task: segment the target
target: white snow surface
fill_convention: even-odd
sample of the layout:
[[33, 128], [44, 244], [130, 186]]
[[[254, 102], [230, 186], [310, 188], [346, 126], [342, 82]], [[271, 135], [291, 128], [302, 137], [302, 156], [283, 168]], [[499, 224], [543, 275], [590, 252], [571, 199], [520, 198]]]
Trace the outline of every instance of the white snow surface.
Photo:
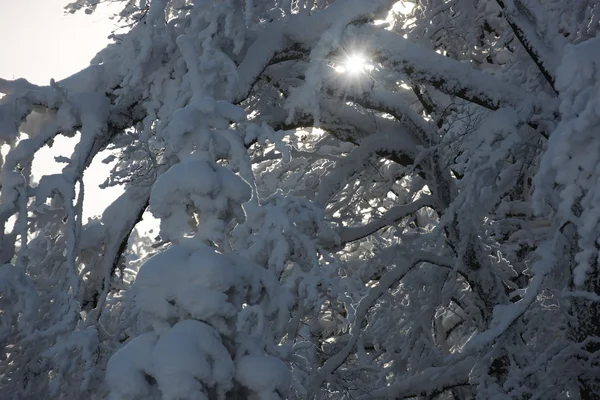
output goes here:
[[134, 287], [138, 308], [146, 315], [159, 331], [176, 317], [190, 317], [201, 320], [218, 322], [234, 316], [242, 307], [244, 303], [251, 303], [260, 298], [262, 290], [266, 289], [267, 299], [265, 313], [285, 313], [287, 302], [272, 273], [251, 262], [235, 256], [222, 254], [204, 244], [190, 239], [178, 245], [173, 245], [166, 250], [150, 258], [139, 271]]
[[231, 388], [235, 370], [233, 362], [222, 342], [219, 335], [210, 325], [194, 320], [183, 320], [159, 336], [153, 333], [148, 333], [138, 336], [118, 351], [110, 360], [107, 367], [106, 379], [111, 389], [111, 400], [129, 400], [140, 399], [150, 394], [151, 386], [149, 376], [155, 379], [164, 400], [196, 399], [201, 400], [208, 399], [205, 393], [207, 387], [216, 387], [218, 392], [222, 394]]
[[280, 360], [274, 357], [266, 355], [248, 355], [243, 357], [237, 362], [236, 371], [236, 378], [241, 384], [257, 394], [260, 400], [281, 399], [285, 399], [288, 390], [291, 384], [292, 376], [287, 366]]
[[146, 378], [147, 375], [152, 375], [152, 350], [158, 339], [157, 335], [153, 333], [147, 333], [138, 336], [124, 346], [110, 358], [107, 366], [106, 381], [111, 389], [111, 395], [110, 400], [130, 400], [139, 399], [148, 395], [150, 391], [149, 384]]
[[[113, 399], [138, 399], [150, 392], [145, 374], [155, 379], [164, 399], [172, 400], [185, 399], [206, 399], [206, 387], [214, 387], [221, 395], [231, 388], [235, 370], [232, 358], [221, 342], [221, 335], [245, 335], [242, 331], [232, 332], [227, 321], [244, 318], [243, 308], [245, 303], [252, 303], [263, 297], [263, 287], [271, 304], [263, 308], [252, 305], [252, 311], [259, 314], [268, 313], [271, 321], [278, 307], [285, 307], [277, 293], [276, 282], [267, 270], [235, 257], [221, 254], [197, 241], [189, 239], [150, 258], [141, 268], [134, 285], [135, 301], [143, 319], [151, 323], [155, 333], [145, 334], [133, 340], [112, 357], [107, 372], [107, 382], [112, 391]], [[276, 390], [284, 394], [289, 384], [289, 371], [282, 362], [274, 358], [253, 356], [247, 359], [241, 358], [237, 370], [240, 383], [262, 395]], [[248, 378], [248, 364], [254, 364], [254, 378]], [[242, 321], [238, 321], [234, 326], [243, 326]], [[244, 342], [244, 338], [240, 337], [235, 341]], [[257, 372], [256, 368], [261, 368], [262, 372]]]
[[243, 221], [245, 215], [241, 205], [251, 199], [251, 189], [241, 178], [225, 168], [211, 161], [200, 159], [190, 159], [173, 166], [157, 179], [150, 196], [150, 208], [154, 216], [161, 219], [161, 237], [175, 241], [181, 238], [183, 234], [188, 233], [195, 228], [190, 225], [189, 210], [198, 213], [199, 222], [198, 235], [210, 239], [220, 238], [223, 225], [233, 219]]
[[[568, 45], [557, 74], [556, 87], [559, 92], [561, 121], [550, 137], [547, 150], [543, 155], [540, 170], [534, 181], [536, 188], [534, 199], [537, 213], [542, 215], [544, 199], [549, 195], [554, 183], [561, 185], [560, 201], [558, 213], [561, 219], [572, 222], [577, 226], [580, 238], [578, 242], [580, 250], [576, 257], [577, 265], [574, 270], [574, 283], [579, 286], [583, 285], [600, 254], [597, 249], [596, 241], [600, 234], [599, 224], [600, 220], [600, 180], [598, 176], [600, 161], [600, 141], [597, 135], [597, 127], [600, 121], [600, 84], [597, 77], [600, 72], [600, 38], [595, 38], [576, 45]], [[574, 215], [573, 206], [579, 202], [582, 210], [581, 215]]]
[[221, 399], [225, 392], [231, 388], [235, 369], [231, 358], [222, 343], [219, 335], [211, 326], [199, 321], [185, 320], [178, 323], [171, 329], [160, 337], [152, 353], [153, 372], [165, 400], [195, 399], [200, 400], [209, 399], [203, 392], [204, 388], [216, 386]]

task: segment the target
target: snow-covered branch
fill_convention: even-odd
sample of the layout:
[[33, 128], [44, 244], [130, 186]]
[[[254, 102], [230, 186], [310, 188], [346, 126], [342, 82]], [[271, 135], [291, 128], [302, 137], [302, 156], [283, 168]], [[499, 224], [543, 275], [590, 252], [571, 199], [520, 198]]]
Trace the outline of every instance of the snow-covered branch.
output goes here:
[[[599, 386], [593, 363], [598, 352], [599, 277], [596, 247], [600, 236], [597, 187], [600, 53], [598, 6], [594, 1], [528, 0], [303, 0], [191, 1], [126, 1], [120, 16], [126, 26], [85, 70], [47, 86], [0, 79], [0, 198], [0, 259], [7, 264], [0, 267], [0, 391], [16, 398], [241, 399], [451, 398], [455, 399], [596, 398]], [[124, 193], [100, 215], [81, 224], [88, 197], [82, 176], [96, 156], [106, 150], [111, 167], [103, 188], [124, 184]], [[65, 165], [60, 174], [48, 175], [37, 158], [59, 136], [69, 137], [75, 151], [55, 159]], [[143, 233], [138, 225], [147, 211], [159, 220], [160, 232]], [[96, 9], [97, 0], [78, 0], [70, 8]], [[547, 227], [528, 235], [524, 229], [540, 219]], [[530, 128], [546, 130], [546, 142]]]
[[[233, 103], [238, 103], [247, 98], [252, 87], [263, 72], [265, 68], [275, 62], [281, 62], [289, 59], [289, 55], [282, 55], [291, 51], [294, 59], [301, 54], [305, 53], [310, 44], [319, 38], [335, 23], [343, 22], [347, 25], [351, 23], [389, 10], [395, 2], [394, 0], [374, 0], [368, 3], [360, 0], [350, 0], [349, 4], [338, 1], [326, 8], [309, 15], [303, 13], [290, 15], [284, 19], [268, 23], [259, 33], [247, 50], [246, 55], [238, 67], [240, 91]], [[308, 25], [312, 26], [309, 32], [304, 28]]]
[[503, 82], [483, 72], [476, 70], [469, 66], [420, 46], [393, 32], [370, 25], [348, 28], [348, 40], [361, 38], [369, 43], [369, 48], [375, 58], [405, 74], [414, 82], [428, 84], [447, 94], [467, 100], [486, 108], [494, 110], [505, 106], [533, 108], [536, 104], [531, 95], [522, 89], [509, 83]]
[[378, 284], [370, 289], [367, 295], [360, 300], [354, 312], [352, 324], [350, 331], [350, 339], [343, 349], [328, 359], [318, 371], [310, 386], [314, 390], [320, 387], [321, 383], [331, 374], [335, 372], [349, 356], [354, 349], [361, 337], [364, 322], [368, 312], [383, 295], [391, 288], [399, 283], [406, 275], [410, 271], [422, 263], [432, 263], [447, 267], [452, 267], [452, 260], [427, 252], [418, 252], [409, 256], [404, 256], [398, 257], [396, 266], [386, 273], [379, 279]]
[[362, 239], [383, 228], [394, 224], [424, 207], [433, 207], [435, 202], [431, 196], [423, 196], [418, 199], [408, 204], [395, 206], [391, 208], [379, 218], [377, 218], [367, 224], [360, 226], [352, 226], [340, 228], [339, 234], [342, 245], [358, 240]]
[[414, 111], [403, 97], [399, 93], [386, 90], [376, 86], [368, 87], [365, 83], [360, 81], [355, 84], [344, 82], [345, 77], [341, 74], [334, 73], [328, 76], [325, 80], [325, 84], [329, 95], [334, 95], [339, 96], [341, 100], [353, 102], [367, 109], [391, 115], [408, 128], [412, 130], [415, 137], [422, 141], [431, 136], [432, 128], [423, 118]]
[[525, 7], [521, 0], [495, 0], [503, 10], [503, 14], [514, 33], [542, 74], [554, 91], [556, 91], [554, 84], [558, 62], [554, 53], [543, 41], [536, 32], [536, 28], [532, 21], [528, 20], [518, 8], [524, 9]]
[[366, 395], [359, 397], [360, 400], [383, 399], [402, 399], [435, 394], [460, 386], [469, 384], [469, 376], [476, 363], [473, 357], [448, 362], [442, 366], [429, 368], [411, 377], [393, 383], [386, 387], [377, 389]]

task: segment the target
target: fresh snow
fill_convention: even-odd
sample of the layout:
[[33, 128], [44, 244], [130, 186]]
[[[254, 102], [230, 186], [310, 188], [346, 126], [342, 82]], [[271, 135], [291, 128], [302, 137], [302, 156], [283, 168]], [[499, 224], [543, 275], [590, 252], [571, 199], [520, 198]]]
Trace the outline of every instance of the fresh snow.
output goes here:
[[[599, 111], [600, 9], [596, 1], [526, 0], [438, 0], [397, 2], [393, 0], [254, 0], [238, 1], [144, 0], [123, 2], [113, 42], [97, 54], [88, 68], [46, 87], [0, 77], [0, 297], [0, 398], [131, 400], [249, 400], [450, 398], [455, 399], [592, 399], [598, 397], [598, 351], [600, 207]], [[120, 187], [123, 193], [104, 210], [88, 210], [90, 166], [100, 155], [108, 165], [101, 188]], [[75, 146], [54, 158], [61, 168], [37, 171], [38, 155], [65, 137]], [[91, 13], [99, 6], [97, 0], [77, 0], [66, 9]], [[356, 57], [369, 67], [351, 74], [339, 67]], [[158, 229], [141, 230], [154, 217]]]

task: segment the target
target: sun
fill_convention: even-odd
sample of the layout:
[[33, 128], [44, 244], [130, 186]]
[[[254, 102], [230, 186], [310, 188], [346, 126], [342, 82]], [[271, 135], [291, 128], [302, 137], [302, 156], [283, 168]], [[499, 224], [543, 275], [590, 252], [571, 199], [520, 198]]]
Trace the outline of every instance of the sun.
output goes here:
[[337, 72], [342, 73], [346, 73], [350, 75], [359, 75], [366, 71], [369, 71], [374, 68], [369, 64], [367, 59], [363, 54], [358, 53], [348, 55], [342, 63], [335, 68]]
[[350, 55], [344, 63], [344, 68], [348, 73], [353, 74], [358, 74], [362, 72], [366, 69], [367, 63], [365, 57], [359, 54]]

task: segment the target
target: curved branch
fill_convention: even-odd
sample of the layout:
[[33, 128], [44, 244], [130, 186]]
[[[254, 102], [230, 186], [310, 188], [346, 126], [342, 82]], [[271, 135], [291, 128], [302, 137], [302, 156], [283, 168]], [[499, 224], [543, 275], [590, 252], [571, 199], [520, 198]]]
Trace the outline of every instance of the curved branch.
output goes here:
[[471, 371], [475, 365], [475, 359], [471, 357], [443, 366], [429, 368], [411, 377], [395, 383], [383, 388], [377, 389], [369, 393], [358, 398], [359, 400], [388, 399], [401, 399], [429, 395], [433, 393], [439, 393], [459, 386], [463, 386], [469, 384], [469, 376]]
[[104, 248], [104, 255], [102, 265], [102, 270], [104, 273], [104, 279], [102, 287], [102, 292], [98, 292], [93, 295], [93, 306], [97, 313], [94, 317], [99, 318], [107, 295], [110, 289], [110, 281], [122, 255], [127, 248], [129, 238], [132, 231], [138, 223], [142, 220], [142, 216], [148, 206], [150, 194], [151, 185], [140, 193], [140, 188], [134, 187], [128, 189], [115, 200], [104, 212], [102, 216], [102, 221], [108, 229], [107, 233], [108, 239]]
[[356, 309], [354, 320], [350, 329], [351, 338], [341, 351], [328, 359], [318, 371], [316, 375], [313, 379], [309, 387], [315, 390], [320, 387], [323, 381], [343, 364], [357, 344], [362, 333], [362, 326], [368, 312], [378, 299], [389, 289], [405, 277], [407, 273], [421, 263], [426, 262], [451, 267], [452, 263], [448, 259], [432, 253], [424, 252], [417, 252], [408, 257], [404, 257], [400, 256], [399, 264], [383, 275], [380, 279], [377, 286], [371, 288], [368, 293], [359, 303]]
[[380, 218], [378, 218], [362, 226], [348, 227], [343, 227], [339, 230], [339, 234], [341, 242], [341, 246], [364, 238], [381, 229], [397, 222], [424, 207], [433, 207], [435, 202], [432, 196], [424, 196], [408, 204], [398, 205], [391, 208]]
[[415, 44], [400, 35], [372, 25], [364, 25], [360, 27], [350, 27], [346, 30], [350, 40], [358, 36], [370, 40], [369, 45], [373, 52], [373, 57], [380, 62], [386, 63], [407, 75], [414, 82], [428, 84], [447, 94], [461, 98], [491, 110], [495, 110], [505, 106], [518, 107], [528, 103], [535, 104], [534, 100], [530, 94], [518, 87], [502, 81], [462, 63]]
[[[335, 2], [324, 9], [311, 15], [291, 15], [287, 18], [269, 23], [257, 37], [247, 51], [245, 57], [237, 69], [239, 75], [240, 89], [233, 103], [239, 103], [247, 98], [257, 80], [267, 67], [280, 58], [283, 62], [290, 57], [294, 59], [304, 56], [303, 44], [309, 43], [319, 40], [321, 36], [334, 22], [338, 24], [341, 17], [349, 24], [356, 22], [391, 9], [396, 0], [373, 0], [366, 2], [357, 0], [353, 1], [349, 0], [342, 2]], [[290, 41], [295, 42], [288, 49], [287, 47]], [[312, 28], [307, 30], [307, 25]]]
[[[320, 124], [320, 128], [340, 140], [354, 144], [358, 146], [367, 138], [381, 131], [386, 132], [398, 139], [405, 137], [407, 146], [415, 146], [420, 144], [417, 138], [404, 126], [394, 121], [378, 117], [367, 117], [352, 107], [344, 105], [330, 105], [327, 101], [323, 101], [321, 108], [322, 114]], [[314, 117], [305, 114], [296, 116], [295, 120], [289, 123], [286, 122], [287, 113], [281, 108], [277, 116], [268, 121], [273, 130], [290, 130], [308, 127], [314, 127]], [[414, 165], [414, 158], [405, 152], [397, 151], [393, 150], [379, 150], [374, 152], [382, 157], [408, 167]]]
[[17, 91], [35, 90], [40, 88], [36, 85], [31, 83], [25, 79], [21, 78], [13, 80], [9, 80], [0, 78], [0, 94], [9, 95]]
[[354, 84], [349, 84], [343, 81], [345, 77], [337, 73], [328, 75], [324, 80], [325, 82], [327, 93], [332, 96], [340, 97], [344, 101], [350, 101], [366, 109], [372, 110], [391, 115], [403, 125], [414, 133], [415, 138], [425, 144], [430, 136], [432, 129], [426, 121], [414, 111], [404, 98], [399, 93], [386, 90], [375, 86], [368, 88], [361, 82]]
[[246, 99], [260, 76], [271, 62], [275, 55], [285, 50], [286, 41], [283, 29], [280, 24], [272, 23], [264, 28], [252, 45], [248, 48], [246, 56], [237, 68], [239, 79], [239, 90], [238, 95], [232, 103], [237, 104]]

